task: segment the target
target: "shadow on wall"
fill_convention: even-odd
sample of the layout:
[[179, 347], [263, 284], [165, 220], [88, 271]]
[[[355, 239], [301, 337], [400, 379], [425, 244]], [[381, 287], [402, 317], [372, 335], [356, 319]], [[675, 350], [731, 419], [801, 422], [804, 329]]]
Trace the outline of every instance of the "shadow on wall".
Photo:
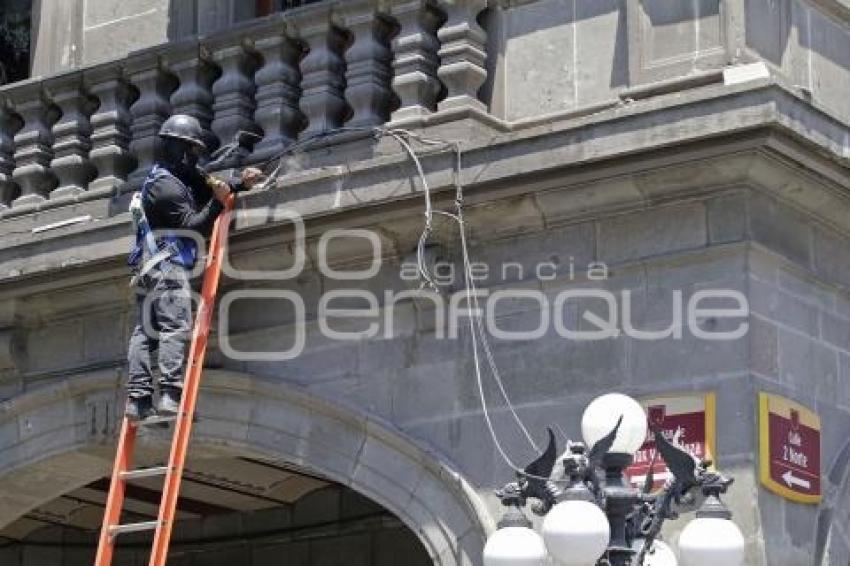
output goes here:
[[826, 493], [822, 506], [818, 513], [816, 531], [816, 555], [813, 562], [814, 566], [830, 566], [834, 564], [840, 564], [842, 557], [850, 566], [850, 548], [840, 546], [843, 541], [850, 541], [850, 483], [850, 440], [842, 448], [829, 470], [827, 477], [831, 485], [839, 487], [834, 494]]
[[[528, 17], [510, 18], [492, 9], [485, 10], [479, 17], [479, 24], [488, 31], [487, 44], [487, 78], [481, 90], [481, 96], [487, 105], [491, 103], [497, 77], [496, 68], [500, 60], [504, 60], [508, 42], [513, 38], [537, 33], [547, 29], [596, 18], [617, 12], [617, 20], [616, 32], [610, 37], [614, 45], [614, 60], [609, 84], [613, 88], [628, 85], [627, 13], [625, 0], [542, 0], [536, 12], [543, 17], [536, 17], [530, 13]], [[520, 10], [529, 10], [520, 6]]]

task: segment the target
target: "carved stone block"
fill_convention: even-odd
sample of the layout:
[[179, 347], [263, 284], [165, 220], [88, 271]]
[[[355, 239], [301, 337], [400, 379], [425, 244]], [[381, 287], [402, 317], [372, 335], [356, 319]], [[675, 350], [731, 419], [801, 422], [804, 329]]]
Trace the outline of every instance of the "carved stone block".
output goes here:
[[302, 86], [303, 93], [300, 102], [300, 107], [307, 119], [307, 127], [300, 135], [304, 138], [340, 127], [350, 113], [350, 109], [346, 103], [344, 95], [345, 85], [345, 62], [343, 55], [347, 40], [345, 34], [332, 23], [329, 10], [312, 12], [298, 22], [299, 36], [308, 45], [308, 53], [301, 62]]
[[252, 41], [231, 36], [217, 38], [214, 42], [206, 44], [214, 61], [221, 67], [221, 76], [212, 84], [213, 104], [213, 117], [210, 128], [221, 144], [230, 143], [240, 130], [259, 134], [259, 129], [254, 121], [254, 112], [256, 108], [254, 74], [259, 64], [259, 58], [254, 50]]
[[137, 160], [137, 166], [128, 179], [130, 186], [136, 187], [140, 185], [154, 163], [159, 151], [160, 142], [157, 134], [161, 126], [171, 113], [170, 94], [175, 90], [177, 83], [175, 77], [168, 72], [157, 55], [148, 51], [138, 56], [127, 60], [125, 71], [131, 82], [139, 90], [139, 97], [130, 108], [132, 118], [130, 150]]
[[45, 200], [56, 185], [56, 178], [50, 167], [53, 154], [52, 148], [53, 138], [51, 127], [58, 117], [58, 112], [50, 103], [40, 81], [32, 80], [17, 86], [8, 96], [15, 111], [23, 121], [23, 127], [14, 137], [15, 149], [15, 168], [13, 172], [13, 178], [20, 188], [20, 194], [13, 202], [13, 206], [36, 204]]
[[163, 61], [170, 71], [175, 74], [179, 82], [177, 89], [171, 94], [170, 101], [174, 113], [188, 114], [198, 119], [206, 134], [206, 140], [212, 151], [219, 143], [211, 133], [210, 126], [213, 119], [213, 105], [214, 99], [212, 91], [213, 82], [221, 75], [221, 70], [212, 60], [212, 55], [206, 47], [200, 45], [196, 40], [175, 44], [172, 49], [163, 56]]
[[486, 79], [486, 33], [477, 21], [477, 16], [486, 6], [486, 0], [458, 0], [447, 7], [448, 19], [446, 23], [438, 32], [441, 45], [439, 52], [440, 64], [437, 74], [447, 89], [446, 98], [439, 103], [439, 108], [443, 109], [463, 106], [474, 107], [484, 110], [484, 105], [478, 98], [477, 94]]
[[388, 120], [392, 111], [399, 103], [391, 88], [392, 76], [392, 53], [390, 47], [390, 38], [394, 31], [391, 23], [374, 9], [372, 2], [362, 1], [347, 3], [341, 7], [341, 19], [346, 28], [353, 36], [353, 45], [345, 52], [346, 70], [346, 84], [345, 97], [353, 112], [352, 118], [346, 125], [356, 127], [380, 125]]
[[58, 187], [50, 193], [51, 198], [76, 195], [85, 191], [95, 171], [89, 160], [91, 145], [90, 137], [92, 129], [89, 119], [93, 109], [93, 102], [83, 88], [82, 74], [76, 73], [63, 75], [49, 80], [45, 84], [45, 89], [61, 112], [61, 117], [52, 128], [52, 134], [54, 138], [53, 158], [49, 165], [58, 178]]
[[395, 5], [391, 8], [391, 13], [400, 26], [400, 32], [392, 41], [394, 77], [392, 84], [393, 89], [400, 99], [400, 107], [392, 115], [392, 121], [406, 118], [427, 115], [435, 111], [439, 94], [442, 88], [437, 72], [439, 66], [437, 30], [446, 17], [432, 2], [425, 0], [416, 0]]
[[21, 126], [20, 121], [13, 113], [4, 99], [0, 99], [0, 210], [8, 207], [18, 191], [18, 187], [12, 176], [15, 165], [14, 158], [14, 134]]
[[304, 126], [305, 119], [298, 107], [301, 90], [301, 74], [298, 66], [303, 53], [301, 46], [283, 32], [275, 30], [267, 36], [258, 38], [255, 45], [265, 62], [254, 77], [257, 85], [255, 119], [264, 132], [263, 139], [256, 145], [252, 158], [258, 161], [267, 159], [279, 153], [289, 144], [297, 138], [298, 133]]
[[128, 108], [134, 93], [117, 65], [96, 68], [86, 72], [85, 79], [89, 92], [99, 100], [99, 106], [90, 119], [92, 127], [91, 141], [92, 147], [89, 156], [91, 163], [97, 170], [97, 178], [90, 183], [89, 189], [93, 191], [107, 191], [111, 193], [120, 189], [135, 164], [135, 160], [129, 152], [131, 132], [130, 127], [132, 118]]

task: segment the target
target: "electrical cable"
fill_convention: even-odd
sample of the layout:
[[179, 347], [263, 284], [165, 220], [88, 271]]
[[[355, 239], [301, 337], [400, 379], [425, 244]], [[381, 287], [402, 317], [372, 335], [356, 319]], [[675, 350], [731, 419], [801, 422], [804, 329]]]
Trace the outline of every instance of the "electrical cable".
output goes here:
[[[422, 258], [423, 243], [430, 234], [432, 228], [431, 217], [435, 212], [453, 219], [458, 223], [463, 255], [465, 287], [468, 305], [473, 306], [473, 314], [481, 312], [471, 267], [471, 263], [465, 232], [466, 227], [463, 217], [463, 195], [460, 177], [462, 169], [462, 155], [459, 144], [455, 142], [443, 142], [435, 140], [426, 140], [430, 145], [441, 144], [454, 146], [456, 157], [454, 171], [454, 180], [456, 187], [456, 206], [458, 211], [454, 214], [443, 211], [434, 211], [431, 205], [430, 191], [419, 159], [408, 143], [400, 138], [397, 131], [388, 134], [396, 138], [414, 162], [422, 180], [426, 201], [426, 225], [419, 242], [418, 250], [420, 273], [423, 273]], [[492, 421], [484, 392], [479, 346], [480, 341], [495, 381], [507, 407], [521, 430], [534, 450], [540, 451], [509, 398], [495, 362], [480, 315], [472, 314], [469, 317], [470, 329], [478, 390], [486, 425], [499, 454], [509, 467], [526, 477], [548, 481], [550, 478], [529, 474], [512, 461], [499, 439]], [[403, 131], [409, 136], [416, 139], [416, 135]]]
[[417, 244], [417, 260], [419, 273], [425, 280], [432, 289], [437, 290], [437, 286], [431, 274], [424, 265], [424, 252], [425, 244], [431, 235], [433, 228], [433, 220], [432, 205], [430, 195], [430, 188], [427, 182], [421, 163], [412, 147], [396, 130], [384, 130], [385, 135], [393, 137], [402, 147], [407, 153], [413, 161], [422, 182], [425, 199], [425, 225]]
[[[263, 162], [259, 168], [264, 169], [277, 159], [278, 164], [259, 188], [265, 188], [279, 176], [283, 165], [283, 157], [304, 149], [318, 140], [345, 131], [371, 131], [376, 138], [387, 136], [394, 138], [413, 162], [422, 184], [425, 203], [425, 224], [417, 243], [417, 268], [420, 275], [430, 288], [438, 290], [434, 277], [425, 264], [424, 257], [425, 247], [433, 232], [433, 214], [444, 215], [458, 223], [464, 267], [464, 282], [467, 304], [473, 306], [469, 319], [469, 328], [472, 344], [477, 386], [486, 426], [497, 450], [504, 462], [517, 473], [527, 478], [550, 481], [550, 478], [529, 474], [511, 459], [498, 437], [490, 413], [484, 390], [479, 349], [483, 351], [494, 380], [509, 411], [532, 448], [536, 451], [540, 450], [515, 408], [506, 390], [493, 354], [482, 319], [480, 305], [472, 271], [463, 212], [463, 187], [461, 182], [462, 162], [462, 152], [459, 142], [430, 139], [401, 128], [386, 128], [344, 127], [318, 133], [293, 143], [281, 152]], [[409, 139], [424, 145], [446, 147], [451, 147], [455, 154], [453, 174], [456, 191], [455, 200], [456, 214], [433, 209], [430, 189], [420, 160]]]

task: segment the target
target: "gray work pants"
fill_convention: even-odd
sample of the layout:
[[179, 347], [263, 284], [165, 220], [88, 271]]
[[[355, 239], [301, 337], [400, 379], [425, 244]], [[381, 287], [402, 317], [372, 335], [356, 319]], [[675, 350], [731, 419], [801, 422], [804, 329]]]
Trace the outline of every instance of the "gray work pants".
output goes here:
[[130, 339], [128, 353], [128, 396], [136, 398], [153, 394], [153, 374], [154, 360], [159, 368], [159, 388], [182, 389], [187, 350], [192, 331], [191, 290], [186, 268], [166, 260], [140, 278], [137, 284], [137, 321]]

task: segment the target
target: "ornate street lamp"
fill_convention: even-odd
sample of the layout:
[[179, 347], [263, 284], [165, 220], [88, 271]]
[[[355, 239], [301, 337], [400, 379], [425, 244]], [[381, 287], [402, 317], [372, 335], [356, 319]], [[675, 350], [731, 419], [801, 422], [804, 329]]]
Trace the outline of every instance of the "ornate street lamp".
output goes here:
[[[510, 483], [495, 493], [508, 510], [484, 548], [484, 566], [545, 566], [552, 563], [563, 566], [678, 566], [671, 549], [657, 538], [665, 520], [678, 518], [679, 512], [698, 508], [697, 518], [685, 527], [679, 540], [681, 566], [739, 566], [743, 563], [744, 539], [720, 497], [733, 481], [708, 469], [711, 462], [699, 462], [681, 448], [670, 443], [658, 429], [653, 431], [657, 449], [674, 476], [659, 493], [650, 493], [653, 483], [652, 464], [642, 490], [628, 486], [623, 473], [647, 435], [647, 419], [642, 407], [631, 398], [620, 394], [608, 394], [595, 399], [586, 409], [582, 419], [582, 432], [585, 443], [568, 441], [566, 450], [560, 458], [563, 468], [562, 473], [553, 474], [557, 453], [554, 435], [550, 429], [547, 449]], [[542, 537], [531, 529], [531, 522], [522, 512], [529, 498], [537, 501], [531, 506], [534, 513], [543, 516]]]

